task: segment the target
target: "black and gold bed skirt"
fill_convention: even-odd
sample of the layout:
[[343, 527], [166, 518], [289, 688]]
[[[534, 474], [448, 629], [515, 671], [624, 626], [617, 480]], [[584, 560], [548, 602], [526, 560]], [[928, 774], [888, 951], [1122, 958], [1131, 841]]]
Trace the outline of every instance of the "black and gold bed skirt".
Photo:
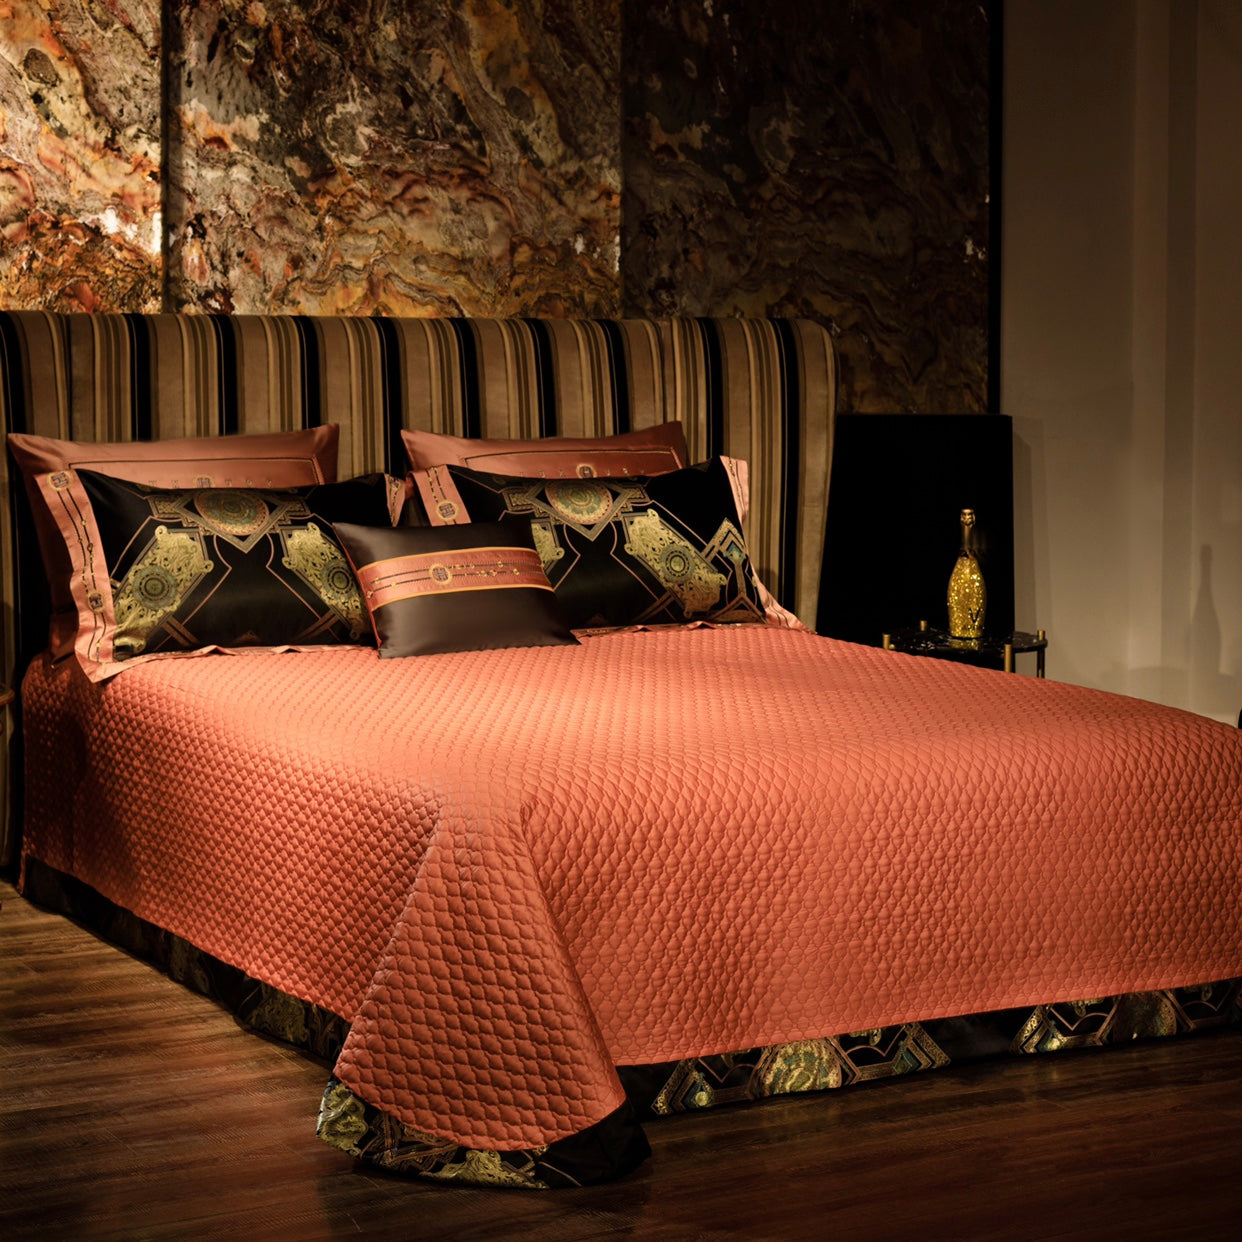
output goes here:
[[[1018, 1008], [895, 1026], [675, 1062], [617, 1068], [628, 1102], [594, 1127], [546, 1147], [521, 1151], [480, 1151], [445, 1142], [405, 1127], [330, 1078], [321, 1107], [318, 1131], [322, 1140], [358, 1158], [396, 1172], [467, 1184], [546, 1189], [599, 1183], [628, 1173], [651, 1154], [641, 1122], [654, 1117], [801, 1092], [821, 1091], [985, 1059], [1110, 1046], [1140, 1039], [1190, 1034], [1242, 1023], [1242, 978], [1180, 988]], [[174, 979], [226, 1006], [246, 1028], [290, 1043], [331, 1065], [350, 1028], [344, 1019], [262, 983], [114, 905], [85, 884], [30, 861], [23, 892], [29, 900], [75, 918], [110, 941], [165, 970]]]

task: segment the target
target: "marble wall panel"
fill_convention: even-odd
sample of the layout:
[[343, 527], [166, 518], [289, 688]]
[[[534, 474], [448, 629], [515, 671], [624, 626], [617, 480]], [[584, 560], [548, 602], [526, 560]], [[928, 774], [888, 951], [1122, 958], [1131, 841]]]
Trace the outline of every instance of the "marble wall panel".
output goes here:
[[610, 314], [619, 310], [618, 244], [620, 221], [620, 0], [305, 0], [197, 0], [182, 5], [172, 53], [169, 159], [170, 291], [174, 304], [221, 311], [396, 314]]
[[843, 409], [982, 409], [988, 379], [988, 5], [962, 0], [812, 0], [795, 6], [731, 0], [162, 0], [0, 0], [0, 304], [75, 309], [427, 314], [792, 313], [824, 318], [839, 340]]
[[626, 95], [624, 128], [623, 303], [626, 314], [796, 314], [822, 318], [835, 333], [840, 359], [840, 409], [860, 411], [972, 411], [986, 408], [988, 355], [989, 5], [971, 0], [880, 0], [761, 4], [751, 0], [655, 0], [626, 8], [623, 72]]
[[0, 306], [69, 310], [159, 310], [161, 297], [160, 20], [159, 0], [0, 0]]

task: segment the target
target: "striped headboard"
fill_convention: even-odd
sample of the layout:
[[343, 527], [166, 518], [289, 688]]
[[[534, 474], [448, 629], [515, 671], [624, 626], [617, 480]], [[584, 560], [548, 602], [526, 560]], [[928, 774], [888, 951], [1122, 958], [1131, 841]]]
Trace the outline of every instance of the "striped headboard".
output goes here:
[[[291, 429], [331, 422], [341, 423], [339, 478], [381, 468], [405, 473], [402, 427], [486, 437], [611, 434], [680, 418], [693, 460], [724, 452], [751, 463], [751, 512], [746, 531], [754, 563], [778, 600], [814, 626], [830, 464], [835, 383], [832, 342], [820, 324], [790, 319], [568, 320], [169, 315], [63, 315], [41, 312], [0, 312], [0, 421], [5, 429], [91, 442]], [[0, 563], [3, 575], [3, 678], [11, 685], [41, 644], [40, 620], [23, 626], [23, 595], [45, 592], [20, 480], [7, 452], [0, 464]]]

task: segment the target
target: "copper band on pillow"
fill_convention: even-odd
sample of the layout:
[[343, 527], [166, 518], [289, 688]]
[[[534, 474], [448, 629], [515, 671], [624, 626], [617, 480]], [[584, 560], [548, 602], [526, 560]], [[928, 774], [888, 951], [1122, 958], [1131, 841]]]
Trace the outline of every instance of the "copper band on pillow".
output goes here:
[[401, 556], [374, 562], [356, 568], [357, 579], [370, 608], [374, 610], [399, 601], [427, 595], [443, 595], [474, 591], [522, 588], [552, 590], [536, 551], [512, 546], [467, 548]]
[[384, 658], [480, 651], [504, 647], [576, 645], [537, 551], [529, 518], [496, 523], [470, 523], [463, 507], [461, 525], [385, 528], [339, 523], [334, 529], [350, 561]]
[[446, 526], [466, 524], [471, 521], [448, 467], [438, 466], [416, 473], [414, 477], [416, 486], [424, 505], [431, 526]]

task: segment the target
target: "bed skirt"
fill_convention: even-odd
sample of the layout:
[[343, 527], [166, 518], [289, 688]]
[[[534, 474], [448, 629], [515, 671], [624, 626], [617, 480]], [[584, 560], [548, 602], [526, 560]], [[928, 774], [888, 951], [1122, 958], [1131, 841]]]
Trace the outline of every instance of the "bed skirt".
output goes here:
[[[1140, 1039], [1190, 1034], [1242, 1024], [1242, 978], [1178, 988], [1038, 1005], [893, 1026], [662, 1064], [617, 1067], [628, 1100], [621, 1108], [583, 1132], [534, 1150], [487, 1151], [465, 1148], [409, 1129], [330, 1078], [321, 1103], [318, 1132], [323, 1141], [357, 1158], [395, 1172], [464, 1184], [544, 1189], [594, 1184], [628, 1174], [651, 1154], [641, 1123], [654, 1117], [801, 1092], [828, 1090], [927, 1070], [988, 1059], [1111, 1046]], [[28, 858], [22, 894], [33, 903], [62, 913], [228, 1009], [245, 1028], [289, 1043], [331, 1067], [350, 1029], [348, 1020], [274, 989], [119, 907], [82, 882]]]

